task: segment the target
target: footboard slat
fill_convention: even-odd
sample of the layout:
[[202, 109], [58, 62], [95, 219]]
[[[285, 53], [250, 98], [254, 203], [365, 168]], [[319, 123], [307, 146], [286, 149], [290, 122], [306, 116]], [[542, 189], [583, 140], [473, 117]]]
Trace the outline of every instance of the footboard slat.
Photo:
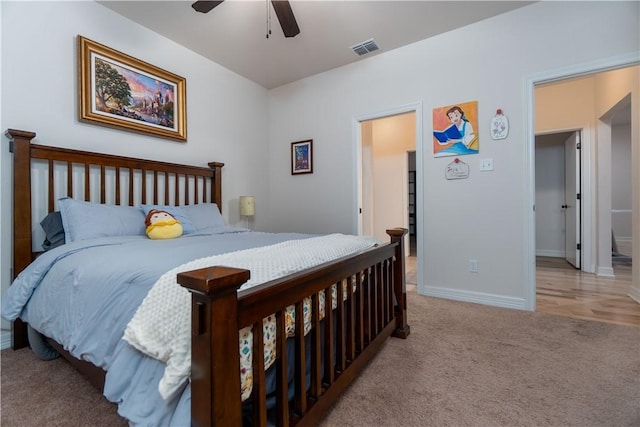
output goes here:
[[371, 316], [370, 324], [371, 330], [371, 341], [377, 336], [379, 331], [378, 326], [379, 326], [378, 319], [378, 293], [377, 295], [379, 277], [377, 265], [371, 269], [371, 280], [369, 288], [370, 295], [370, 299], [369, 303]]
[[354, 289], [353, 276], [346, 279], [347, 285], [346, 316], [347, 320], [346, 341], [347, 342], [346, 353], [347, 361], [350, 362], [354, 360], [356, 352], [355, 335], [356, 324], [355, 318]]
[[370, 269], [365, 270], [365, 278], [362, 285], [362, 296], [363, 316], [364, 342], [363, 349], [371, 342], [371, 307], [370, 300], [371, 302], [370, 291], [371, 287], [372, 277]]
[[363, 299], [362, 295], [363, 291], [363, 285], [365, 278], [365, 273], [359, 272], [356, 276], [356, 283], [354, 293], [355, 315], [356, 323], [355, 330], [356, 352], [357, 354], [361, 353], [364, 347], [364, 320]]
[[295, 304], [295, 375], [295, 386], [294, 413], [303, 417], [307, 409], [306, 365], [306, 358], [304, 317], [304, 311], [303, 302], [301, 301]]
[[287, 359], [286, 342], [286, 322], [284, 309], [276, 314], [276, 332], [277, 336], [276, 341], [276, 400], [277, 426], [281, 426], [285, 427], [289, 425], [288, 385]]
[[266, 392], [266, 386], [264, 356], [263, 322], [255, 322], [252, 327], [252, 335], [253, 339], [252, 354], [253, 383], [252, 394], [252, 426], [261, 427], [265, 427], [267, 423]]
[[[324, 357], [324, 377], [323, 381], [326, 388], [330, 387], [334, 381], [333, 357], [335, 345], [334, 344], [334, 323], [332, 315], [325, 315], [325, 338], [324, 342], [325, 346]], [[325, 290], [325, 314], [332, 312], [331, 291], [331, 286]]]
[[321, 375], [322, 371], [322, 361], [321, 330], [319, 293], [312, 295], [311, 310], [312, 321], [311, 340], [311, 361], [310, 384], [309, 396], [314, 402], [318, 399], [322, 392], [322, 379]]
[[376, 265], [376, 329], [376, 335], [382, 330], [382, 326], [384, 322], [384, 278], [382, 266], [381, 262]]
[[344, 302], [342, 296], [344, 291], [342, 282], [336, 283], [337, 302], [335, 311], [336, 319], [336, 361], [335, 366], [336, 376], [344, 371], [346, 366], [345, 353], [345, 321]]

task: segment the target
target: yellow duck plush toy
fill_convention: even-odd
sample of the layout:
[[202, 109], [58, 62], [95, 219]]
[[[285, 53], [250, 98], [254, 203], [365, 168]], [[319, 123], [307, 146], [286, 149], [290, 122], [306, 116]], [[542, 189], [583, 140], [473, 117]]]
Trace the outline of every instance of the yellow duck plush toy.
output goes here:
[[170, 239], [182, 236], [183, 231], [181, 223], [177, 220], [169, 213], [163, 210], [151, 209], [145, 217], [146, 232], [147, 236], [152, 239]]

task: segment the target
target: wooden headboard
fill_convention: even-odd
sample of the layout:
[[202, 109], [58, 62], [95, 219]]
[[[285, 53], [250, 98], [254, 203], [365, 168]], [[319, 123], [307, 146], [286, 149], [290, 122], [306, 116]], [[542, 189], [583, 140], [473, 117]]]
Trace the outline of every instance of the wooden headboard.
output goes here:
[[[13, 254], [12, 279], [31, 263], [37, 254], [33, 249], [34, 244], [33, 235], [44, 215], [55, 210], [57, 198], [68, 197], [105, 204], [128, 205], [150, 204], [183, 205], [212, 202], [222, 208], [221, 187], [221, 169], [224, 163], [212, 162], [206, 167], [176, 164], [34, 144], [35, 132], [10, 129], [5, 132], [10, 141], [10, 150], [13, 154]], [[45, 210], [40, 218], [33, 218], [35, 205]], [[34, 167], [37, 163], [38, 173], [34, 175]]]

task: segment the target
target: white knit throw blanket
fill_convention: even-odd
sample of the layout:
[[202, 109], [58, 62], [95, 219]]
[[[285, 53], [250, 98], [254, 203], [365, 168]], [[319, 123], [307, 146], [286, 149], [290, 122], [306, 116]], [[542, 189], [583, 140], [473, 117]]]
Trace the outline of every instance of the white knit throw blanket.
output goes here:
[[375, 246], [381, 242], [376, 239], [369, 237], [334, 234], [325, 236], [283, 242], [278, 244], [233, 252], [199, 259], [186, 263], [171, 270], [161, 276], [149, 292], [125, 330], [124, 339], [131, 345], [149, 356], [166, 363], [165, 371], [159, 385], [159, 391], [166, 400], [179, 390], [189, 378], [191, 365], [191, 293], [176, 282], [177, 273], [217, 265], [251, 270], [251, 279], [240, 288], [244, 289]]

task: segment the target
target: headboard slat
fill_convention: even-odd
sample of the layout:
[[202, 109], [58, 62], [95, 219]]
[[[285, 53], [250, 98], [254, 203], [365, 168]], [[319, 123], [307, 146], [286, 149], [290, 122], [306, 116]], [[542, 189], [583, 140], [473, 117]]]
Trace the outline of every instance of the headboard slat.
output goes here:
[[106, 174], [105, 167], [104, 165], [100, 165], [100, 203], [105, 204], [106, 202]]
[[153, 173], [154, 178], [153, 195], [153, 204], [158, 204], [158, 175], [157, 171], [154, 170]]
[[134, 180], [132, 179], [133, 175], [133, 170], [132, 168], [128, 168], [129, 177], [128, 182], [128, 192], [129, 198], [128, 205], [133, 206], [134, 204]]
[[180, 205], [179, 190], [179, 174], [177, 173], [175, 173], [175, 186], [174, 201], [174, 205], [178, 206]]
[[121, 190], [120, 181], [120, 174], [121, 172], [119, 167], [115, 167], [115, 203], [116, 205], [120, 205], [120, 194]]
[[67, 196], [69, 197], [73, 197], [73, 178], [72, 180], [73, 174], [72, 168], [72, 164], [70, 161], [65, 163], [67, 163]]
[[194, 176], [194, 202], [195, 204], [199, 203], [198, 196], [199, 198], [198, 186], [198, 182], [199, 180], [197, 176]]
[[166, 171], [164, 174], [164, 187], [165, 203], [163, 204], [168, 205], [169, 203], [169, 175]]
[[84, 163], [85, 169], [84, 176], [84, 180], [85, 184], [84, 185], [85, 201], [90, 201], [91, 199], [90, 176], [90, 164], [88, 163]]
[[141, 196], [141, 203], [143, 204], [147, 204], [147, 182], [146, 177], [147, 179], [147, 171], [144, 169], [142, 169], [141, 174], [142, 181], [141, 183], [142, 187]]
[[48, 212], [53, 212], [54, 210], [54, 172], [54, 161], [49, 159], [48, 164]]
[[185, 194], [184, 200], [184, 204], [187, 205], [189, 204], [189, 187], [190, 175], [185, 174], [184, 187], [184, 196]]

